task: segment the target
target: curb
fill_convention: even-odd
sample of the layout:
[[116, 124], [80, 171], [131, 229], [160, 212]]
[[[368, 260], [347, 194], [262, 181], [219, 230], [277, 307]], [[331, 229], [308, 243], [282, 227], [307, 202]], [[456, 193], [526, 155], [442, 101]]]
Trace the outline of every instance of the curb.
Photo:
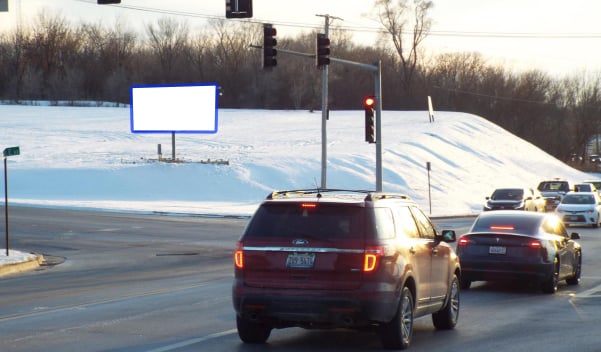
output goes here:
[[16, 263], [12, 263], [0, 266], [0, 277], [6, 276], [12, 274], [37, 269], [44, 261], [43, 255], [39, 254], [34, 254], [35, 257], [29, 260], [22, 262]]

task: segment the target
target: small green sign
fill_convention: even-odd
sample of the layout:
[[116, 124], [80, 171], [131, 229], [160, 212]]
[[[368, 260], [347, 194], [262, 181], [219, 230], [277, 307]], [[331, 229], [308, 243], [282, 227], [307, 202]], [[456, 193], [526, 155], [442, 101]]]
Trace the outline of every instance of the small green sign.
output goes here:
[[3, 152], [3, 156], [6, 157], [11, 156], [15, 156], [20, 154], [20, 149], [18, 146], [16, 147], [5, 148]]

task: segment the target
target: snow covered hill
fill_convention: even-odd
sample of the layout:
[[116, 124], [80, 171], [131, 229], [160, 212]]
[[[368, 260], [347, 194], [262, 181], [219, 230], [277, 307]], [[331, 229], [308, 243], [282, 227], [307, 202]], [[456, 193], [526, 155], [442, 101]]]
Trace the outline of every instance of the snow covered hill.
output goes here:
[[[0, 149], [19, 145], [22, 154], [8, 158], [9, 204], [92, 208], [122, 211], [165, 212], [220, 215], [250, 215], [262, 199], [272, 190], [314, 188], [321, 185], [321, 112], [257, 110], [219, 110], [218, 134], [176, 134], [176, 156], [182, 163], [157, 162], [157, 145], [161, 143], [163, 158], [171, 158], [171, 134], [131, 134], [129, 108], [0, 105]], [[485, 197], [496, 187], [517, 186], [535, 186], [539, 180], [559, 177], [578, 182], [591, 177], [566, 165], [538, 148], [480, 117], [465, 113], [437, 112], [433, 123], [429, 122], [427, 112], [384, 111], [382, 119], [383, 173], [383, 190], [408, 194], [434, 216], [475, 214], [479, 212]], [[332, 111], [327, 126], [327, 188], [375, 189], [375, 145], [364, 142], [364, 111]], [[427, 162], [431, 163], [431, 204], [429, 198]]]

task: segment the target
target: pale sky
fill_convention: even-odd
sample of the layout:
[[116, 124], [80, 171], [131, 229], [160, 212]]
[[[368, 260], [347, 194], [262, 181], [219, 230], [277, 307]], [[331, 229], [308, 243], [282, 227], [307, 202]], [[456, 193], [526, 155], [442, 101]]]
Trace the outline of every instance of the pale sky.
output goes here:
[[[430, 52], [461, 52], [472, 51], [481, 53], [488, 61], [505, 64], [508, 68], [523, 69], [539, 68], [553, 75], [593, 74], [601, 72], [601, 22], [598, 18], [601, 13], [601, 0], [433, 0], [434, 6], [430, 13], [434, 23], [431, 33], [422, 46]], [[132, 27], [142, 29], [145, 24], [154, 22], [159, 17], [170, 16], [187, 21], [191, 29], [202, 28], [208, 18], [225, 18], [225, 0], [123, 0], [120, 6], [97, 5], [95, 0], [9, 0], [9, 12], [0, 12], [0, 31], [13, 28], [18, 20], [25, 25], [42, 10], [52, 13], [60, 13], [70, 22], [77, 23], [81, 21], [92, 22], [114, 23], [117, 18], [125, 19]], [[368, 14], [372, 13], [374, 0], [254, 0], [254, 22], [274, 23], [280, 37], [324, 26], [324, 17], [315, 16], [326, 14], [340, 18], [332, 24], [353, 28], [355, 39], [365, 45], [373, 40], [373, 32], [382, 26]]]

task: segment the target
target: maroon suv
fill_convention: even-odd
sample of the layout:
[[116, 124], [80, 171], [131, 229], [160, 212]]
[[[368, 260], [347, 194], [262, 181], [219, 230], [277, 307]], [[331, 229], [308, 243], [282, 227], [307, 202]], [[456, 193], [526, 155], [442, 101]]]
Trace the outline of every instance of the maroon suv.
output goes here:
[[428, 218], [413, 201], [403, 195], [362, 191], [318, 190], [274, 192], [262, 203], [252, 218], [238, 244], [234, 254], [235, 278], [233, 285], [233, 304], [237, 314], [237, 327], [240, 339], [248, 343], [265, 343], [272, 329], [285, 327], [375, 329], [380, 332], [384, 347], [392, 349], [405, 349], [411, 344], [414, 318], [431, 314], [434, 326], [439, 329], [451, 329], [456, 326], [459, 312], [459, 290], [460, 266], [458, 258], [448, 242], [455, 242], [455, 232], [450, 230], [439, 233]]

